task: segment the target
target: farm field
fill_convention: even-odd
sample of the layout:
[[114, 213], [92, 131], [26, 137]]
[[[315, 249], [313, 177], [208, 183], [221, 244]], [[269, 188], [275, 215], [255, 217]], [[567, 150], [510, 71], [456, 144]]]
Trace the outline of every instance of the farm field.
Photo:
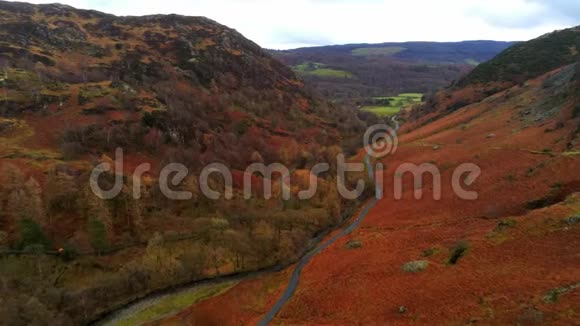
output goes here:
[[306, 62], [301, 64], [297, 65], [292, 68], [295, 72], [301, 75], [306, 75], [324, 78], [333, 78], [356, 79], [356, 76], [351, 73], [351, 72], [329, 68], [325, 64], [309, 62]]
[[421, 103], [423, 94], [419, 93], [402, 93], [397, 96], [389, 97], [373, 97], [372, 100], [377, 105], [366, 105], [361, 108], [361, 110], [373, 113], [380, 117], [385, 117], [392, 116], [398, 113], [403, 109], [412, 106], [412, 105]]
[[393, 46], [389, 46], [387, 47], [375, 47], [359, 48], [352, 50], [352, 55], [357, 56], [390, 56], [406, 50], [407, 49], [403, 47]]
[[274, 57], [289, 66], [327, 98], [332, 98], [334, 102], [351, 103], [353, 98], [370, 98], [374, 96], [394, 95], [405, 92], [429, 93], [444, 88], [450, 83], [471, 71], [478, 63], [482, 63], [492, 58], [514, 43], [511, 42], [481, 41], [445, 42], [415, 42], [367, 44], [353, 44], [300, 48], [288, 50], [269, 50]]

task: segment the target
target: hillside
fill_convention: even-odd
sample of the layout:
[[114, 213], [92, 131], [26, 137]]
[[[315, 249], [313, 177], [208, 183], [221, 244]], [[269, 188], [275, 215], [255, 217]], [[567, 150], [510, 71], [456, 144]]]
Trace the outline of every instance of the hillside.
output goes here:
[[481, 41], [467, 41], [453, 43], [419, 42], [368, 44], [357, 44], [304, 48], [282, 51], [271, 51], [274, 56], [295, 69], [301, 77], [316, 87], [321, 93], [334, 100], [348, 100], [378, 96], [390, 96], [402, 93], [427, 93], [444, 87], [472, 69], [474, 65], [490, 59], [513, 43], [509, 42]]
[[[572, 28], [553, 32], [527, 42], [517, 44], [507, 49], [491, 60], [480, 65], [454, 85], [432, 96], [425, 105], [411, 112], [410, 116], [411, 120], [418, 120], [424, 123], [430, 121], [471, 104], [477, 103], [490, 96], [518, 85], [523, 88], [527, 87], [526, 81], [538, 77], [564, 65], [580, 62], [580, 27]], [[557, 105], [562, 103], [545, 103], [544, 106]], [[559, 84], [561, 81], [550, 79], [550, 82]], [[578, 92], [572, 90], [568, 95], [573, 96]], [[563, 102], [567, 98], [561, 98], [559, 102]]]
[[457, 85], [461, 86], [478, 83], [483, 84], [490, 82], [507, 81], [517, 83], [522, 82], [539, 76], [547, 72], [562, 66], [562, 64], [571, 64], [579, 60], [580, 42], [580, 27], [575, 27], [565, 30], [552, 32], [536, 39], [530, 41], [517, 44], [509, 48], [502, 52], [496, 57], [478, 66], [467, 76], [463, 78]]
[[[491, 84], [502, 88], [469, 105], [428, 113], [417, 111], [417, 119], [402, 125], [397, 152], [379, 159], [385, 166], [383, 178], [385, 196], [372, 205], [365, 219], [356, 230], [327, 247], [303, 268], [297, 290], [273, 320], [273, 324], [298, 324], [350, 325], [361, 324], [402, 325], [418, 324], [441, 325], [483, 324], [488, 325], [571, 325], [577, 323], [580, 308], [579, 291], [578, 248], [580, 244], [580, 92], [580, 63], [570, 63], [564, 55], [555, 66], [535, 66], [533, 76], [522, 83], [517, 80], [489, 80]], [[171, 325], [177, 322], [229, 325], [254, 324], [260, 321], [281, 297], [290, 282], [293, 268], [281, 272], [242, 282], [224, 294], [200, 303], [157, 324]], [[397, 168], [406, 163], [433, 164], [441, 174], [441, 199], [435, 198], [434, 177], [426, 176], [421, 184], [422, 198], [415, 198], [417, 185], [411, 174], [402, 174]], [[452, 180], [456, 168], [465, 163], [477, 164], [482, 173], [475, 179], [465, 174], [459, 175], [459, 185], [478, 194], [476, 200], [463, 200], [457, 196]], [[449, 99], [474, 92], [474, 85], [449, 87], [438, 95], [437, 99]], [[403, 183], [403, 193], [400, 201], [393, 197], [396, 183]], [[512, 60], [525, 64], [527, 54], [521, 58], [514, 56]], [[546, 50], [534, 48], [538, 56], [546, 56]], [[555, 43], [559, 39], [556, 33], [549, 36]], [[521, 44], [526, 48], [538, 41]]]
[[[410, 116], [412, 120], [418, 119], [424, 123], [468, 105], [479, 102], [492, 95], [518, 85], [525, 88], [527, 80], [538, 77], [560, 67], [580, 61], [580, 53], [576, 50], [580, 48], [580, 30], [577, 26], [572, 28], [553, 32], [527, 42], [517, 44], [507, 49], [491, 60], [480, 65], [454, 85], [432, 96], [425, 105], [411, 112]], [[559, 81], [552, 81], [559, 84]]]
[[[341, 146], [364, 132], [365, 124], [355, 114], [313, 96], [291, 70], [270, 56], [266, 51], [234, 30], [206, 18], [169, 15], [122, 17], [55, 4], [41, 5], [0, 1], [0, 279], [2, 286], [0, 313], [1, 322], [14, 325], [46, 323], [54, 325], [86, 324], [105, 313], [152, 292], [196, 280], [256, 270], [289, 263], [307, 249], [311, 239], [344, 218], [355, 204], [341, 201], [326, 176], [321, 176], [319, 192], [309, 202], [283, 201], [280, 192], [281, 180], [274, 174], [273, 198], [262, 199], [261, 176], [251, 178], [255, 198], [246, 201], [241, 192], [245, 168], [251, 163], [284, 163], [292, 172], [293, 194], [307, 187], [311, 177], [305, 169], [342, 153]], [[223, 163], [232, 171], [234, 199], [209, 200], [201, 194], [199, 176], [202, 168], [211, 163]], [[122, 184], [120, 196], [103, 201], [89, 188], [91, 170], [100, 163], [113, 163], [117, 147], [123, 150], [123, 170], [108, 173], [98, 180], [103, 189], [110, 189], [119, 174]], [[190, 191], [191, 198], [179, 201], [166, 199], [160, 186], [160, 170], [168, 163], [181, 163], [190, 171], [185, 180], [170, 189]], [[208, 181], [212, 189], [226, 191], [225, 180], [214, 173]], [[133, 171], [142, 163], [150, 164], [151, 170], [132, 178]]]

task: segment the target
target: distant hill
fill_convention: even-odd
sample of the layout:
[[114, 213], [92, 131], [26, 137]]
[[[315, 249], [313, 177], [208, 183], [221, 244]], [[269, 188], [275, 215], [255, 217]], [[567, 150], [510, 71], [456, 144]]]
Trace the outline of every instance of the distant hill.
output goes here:
[[573, 63], [580, 60], [580, 27], [572, 28], [553, 32], [527, 42], [520, 43], [513, 46], [500, 53], [497, 57], [478, 66], [467, 76], [460, 81], [459, 85], [504, 81], [513, 82], [521, 82], [541, 75], [546, 72], [562, 66], [563, 65]]
[[303, 48], [281, 51], [270, 51], [274, 56], [292, 67], [307, 81], [313, 84], [318, 90], [329, 98], [341, 100], [362, 97], [392, 95], [407, 92], [415, 92], [426, 93], [443, 87], [468, 72], [476, 65], [492, 58], [500, 52], [515, 43], [512, 42], [479, 41], [467, 41], [463, 42], [448, 42], [444, 43], [430, 42], [385, 43], [377, 44], [356, 44]]
[[[580, 62], [580, 26], [553, 32], [529, 41], [516, 44], [500, 53], [493, 59], [481, 64], [455, 84], [439, 92], [429, 99], [426, 104], [412, 111], [409, 118], [427, 123], [466, 106], [483, 101], [493, 95], [509, 89], [515, 86], [527, 87], [531, 80], [565, 66]], [[569, 88], [567, 92], [560, 94], [561, 98], [548, 106], [574, 98], [578, 103], [578, 88], [580, 81], [576, 73], [575, 78], [567, 82]], [[557, 78], [547, 78], [545, 88], [551, 87], [551, 83], [560, 83]], [[572, 74], [580, 68], [578, 63], [567, 70]], [[559, 85], [560, 90], [565, 87]]]

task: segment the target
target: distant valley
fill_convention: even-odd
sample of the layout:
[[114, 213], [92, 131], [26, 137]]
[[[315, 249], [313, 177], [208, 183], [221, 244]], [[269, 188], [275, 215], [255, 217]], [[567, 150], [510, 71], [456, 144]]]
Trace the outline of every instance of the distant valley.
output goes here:
[[477, 41], [454, 42], [456, 43], [420, 42], [339, 45], [307, 48], [279, 51], [271, 51], [275, 58], [292, 67], [297, 74], [314, 87], [322, 94], [332, 100], [339, 102], [363, 100], [370, 97], [391, 96], [403, 93], [428, 93], [444, 87], [463, 76], [480, 63], [490, 59], [515, 42]]

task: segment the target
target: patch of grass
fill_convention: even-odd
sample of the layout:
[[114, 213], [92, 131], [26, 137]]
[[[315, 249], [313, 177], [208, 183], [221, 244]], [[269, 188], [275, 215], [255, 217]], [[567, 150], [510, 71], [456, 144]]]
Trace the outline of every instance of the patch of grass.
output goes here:
[[0, 158], [7, 159], [27, 159], [37, 161], [57, 160], [61, 160], [62, 158], [61, 156], [55, 153], [51, 152], [47, 150], [39, 150], [37, 151], [31, 150], [25, 152], [17, 151], [4, 156], [0, 156]]
[[450, 249], [450, 255], [448, 260], [448, 264], [450, 265], [454, 265], [458, 263], [459, 259], [461, 259], [467, 252], [469, 248], [469, 243], [466, 241], [460, 241], [454, 246]]
[[351, 51], [351, 54], [355, 56], [391, 56], [398, 53], [402, 52], [407, 49], [403, 47], [387, 46], [389, 47], [358, 48]]
[[351, 240], [346, 243], [346, 248], [351, 249], [358, 249], [362, 247], [362, 242], [357, 240]]
[[576, 214], [576, 215], [569, 217], [564, 220], [564, 223], [570, 226], [580, 223], [580, 214]]
[[533, 167], [528, 168], [528, 169], [526, 172], [526, 176], [530, 177], [536, 174], [537, 170], [544, 168], [546, 164], [545, 162], [540, 162], [540, 163], [536, 165]]
[[230, 282], [221, 284], [203, 286], [199, 288], [181, 293], [171, 295], [161, 298], [151, 306], [145, 307], [141, 310], [131, 315], [124, 319], [115, 322], [115, 325], [120, 326], [129, 326], [140, 325], [157, 320], [172, 313], [183, 310], [194, 304], [213, 297], [223, 294], [237, 284], [237, 282]]
[[108, 88], [98, 84], [92, 85], [86, 85], [81, 87], [78, 98], [79, 104], [83, 105], [89, 102], [95, 98], [101, 98], [110, 95], [110, 91]]
[[391, 97], [373, 97], [372, 101], [376, 105], [369, 105], [365, 106], [360, 110], [373, 113], [380, 117], [387, 117], [392, 116], [398, 113], [403, 109], [412, 105], [420, 103], [424, 94], [418, 93], [402, 93], [397, 96]]
[[399, 107], [379, 106], [366, 106], [368, 107], [363, 107], [361, 110], [368, 112], [374, 113], [376, 115], [380, 117], [387, 117], [392, 116], [400, 112], [401, 108]]
[[308, 72], [307, 74], [320, 77], [337, 78], [354, 79], [355, 77], [352, 73], [345, 71], [327, 68], [321, 68], [323, 69], [318, 69], [314, 71]]
[[406, 98], [411, 100], [415, 102], [421, 102], [423, 97], [423, 94], [421, 93], [402, 93], [397, 96], [401, 98]]
[[424, 260], [420, 260], [418, 261], [412, 261], [407, 263], [402, 266], [403, 271], [407, 273], [418, 273], [423, 271], [427, 269], [429, 262]]
[[576, 283], [571, 285], [553, 289], [548, 292], [543, 298], [543, 301], [547, 303], [554, 303], [558, 302], [561, 295], [571, 291], [578, 287], [580, 287], [580, 283]]
[[351, 72], [336, 69], [328, 68], [325, 64], [310, 62], [306, 62], [299, 65], [294, 66], [293, 70], [299, 74], [306, 75], [315, 76], [325, 78], [334, 78], [357, 79]]
[[502, 232], [509, 228], [512, 228], [516, 226], [517, 222], [514, 220], [505, 220], [500, 222], [499, 222], [497, 226], [495, 227], [494, 232]]

